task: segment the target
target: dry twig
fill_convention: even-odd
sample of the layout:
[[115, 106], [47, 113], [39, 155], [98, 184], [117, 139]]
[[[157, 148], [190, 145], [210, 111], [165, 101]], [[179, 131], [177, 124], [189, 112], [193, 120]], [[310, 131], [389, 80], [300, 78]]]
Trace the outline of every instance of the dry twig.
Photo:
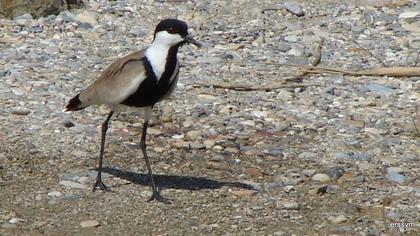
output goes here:
[[[305, 67], [308, 69], [301, 71], [296, 75], [290, 78], [278, 81], [274, 81], [263, 86], [259, 86], [243, 84], [235, 84], [226, 82], [206, 83], [195, 83], [191, 86], [198, 87], [209, 87], [240, 91], [270, 91], [279, 89], [284, 88], [288, 88], [305, 87], [309, 85], [304, 85], [296, 82], [301, 82], [304, 76], [310, 73], [310, 68], [314, 68], [320, 63], [321, 59], [321, 51], [323, 43], [322, 38], [321, 40], [314, 50], [314, 59], [310, 66]], [[294, 82], [296, 83], [290, 83]], [[237, 62], [232, 62], [235, 63]]]

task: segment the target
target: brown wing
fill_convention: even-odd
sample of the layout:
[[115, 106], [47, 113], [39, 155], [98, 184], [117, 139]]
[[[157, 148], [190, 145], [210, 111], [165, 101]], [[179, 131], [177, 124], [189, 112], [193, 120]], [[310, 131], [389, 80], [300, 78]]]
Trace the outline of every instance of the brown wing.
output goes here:
[[141, 83], [146, 77], [145, 69], [143, 65], [144, 50], [139, 50], [117, 60], [107, 67], [96, 81], [83, 91], [80, 94], [80, 100], [84, 106], [96, 104], [118, 104], [135, 92]]

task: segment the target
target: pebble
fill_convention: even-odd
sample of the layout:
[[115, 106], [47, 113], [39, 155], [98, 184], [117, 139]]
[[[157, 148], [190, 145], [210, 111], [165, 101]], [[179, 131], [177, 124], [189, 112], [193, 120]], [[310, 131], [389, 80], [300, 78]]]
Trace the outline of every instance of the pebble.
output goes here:
[[337, 161], [341, 162], [345, 162], [349, 159], [350, 155], [346, 153], [342, 152], [337, 152], [339, 153], [335, 153], [333, 154]]
[[300, 207], [298, 203], [298, 202], [286, 200], [283, 200], [279, 202], [278, 201], [277, 205], [282, 208], [284, 209], [291, 210], [298, 210]]
[[345, 172], [345, 170], [341, 167], [332, 167], [326, 170], [326, 174], [331, 178], [336, 180], [340, 178]]
[[258, 192], [254, 190], [232, 190], [231, 193], [236, 196], [241, 197], [248, 197], [256, 195]]
[[420, 16], [420, 11], [408, 11], [401, 13], [399, 16], [400, 19], [406, 19], [415, 18], [419, 16]]
[[302, 172], [302, 174], [306, 176], [306, 177], [310, 177], [316, 173], [316, 170], [314, 169], [304, 169]]
[[399, 221], [401, 219], [401, 215], [398, 213], [394, 211], [390, 210], [389, 210], [385, 212], [385, 217], [391, 220], [395, 221]]
[[205, 145], [201, 142], [192, 142], [188, 144], [190, 149], [205, 149]]
[[284, 37], [285, 41], [289, 42], [290, 43], [296, 43], [298, 41], [298, 37], [295, 35], [289, 35]]
[[16, 224], [25, 220], [21, 219], [22, 218], [13, 218], [9, 220], [9, 223], [12, 224]]
[[282, 236], [287, 234], [285, 232], [280, 230], [281, 231], [277, 231], [272, 234], [275, 236]]
[[51, 197], [58, 197], [62, 196], [62, 193], [58, 191], [49, 191], [47, 195]]
[[286, 193], [289, 193], [293, 190], [295, 190], [294, 186], [292, 185], [287, 185], [282, 188]]
[[388, 95], [394, 92], [394, 90], [393, 89], [381, 84], [373, 83], [369, 83], [367, 86], [368, 91], [377, 92], [384, 95]]
[[213, 140], [204, 140], [203, 143], [206, 149], [210, 149], [213, 148], [216, 142]]
[[82, 221], [80, 224], [81, 227], [83, 228], [87, 228], [98, 227], [100, 225], [99, 221], [95, 220], [85, 220], [87, 221]]
[[82, 23], [87, 23], [91, 25], [92, 26], [96, 25], [97, 21], [96, 18], [93, 13], [86, 11], [83, 12], [79, 14], [74, 17], [74, 20], [78, 21]]
[[345, 225], [341, 225], [343, 226], [339, 226], [334, 228], [334, 232], [338, 233], [339, 234], [349, 234], [353, 232], [354, 231], [352, 227], [353, 226]]
[[85, 22], [80, 23], [77, 27], [79, 29], [87, 30], [92, 29], [93, 29], [93, 28], [92, 24]]
[[322, 173], [318, 173], [314, 175], [313, 174], [312, 179], [313, 181], [322, 182], [326, 182], [330, 181], [330, 177], [327, 175]]
[[[97, 177], [98, 171], [94, 170], [92, 170], [88, 172], [88, 176], [92, 179], [96, 179]], [[110, 176], [110, 174], [105, 172], [103, 172], [101, 173], [101, 177], [104, 181], [104, 179], [108, 179]], [[77, 176], [72, 175], [70, 175], [74, 177], [73, 178], [72, 180], [77, 180], [82, 176], [76, 175]]]
[[347, 219], [344, 215], [340, 215], [338, 216], [334, 216], [328, 217], [328, 219], [331, 223], [336, 224], [338, 224], [343, 223], [347, 221]]
[[129, 34], [130, 34], [136, 37], [143, 37], [147, 35], [147, 33], [144, 29], [137, 27], [132, 27], [129, 32]]
[[288, 1], [283, 4], [283, 5], [286, 9], [288, 11], [295, 15], [300, 17], [305, 15], [304, 11], [303, 10], [297, 3]]
[[300, 159], [302, 159], [308, 161], [312, 161], [317, 159], [318, 157], [319, 156], [315, 153], [311, 152], [303, 152], [299, 154], [298, 157]]
[[15, 107], [11, 109], [11, 113], [15, 115], [28, 115], [30, 112], [30, 110], [26, 108], [22, 107]]
[[202, 136], [202, 132], [197, 130], [190, 130], [192, 131], [188, 131], [185, 136], [185, 140], [190, 141], [196, 141], [196, 140], [201, 138]]
[[7, 223], [3, 223], [1, 227], [3, 229], [15, 229], [18, 227], [16, 226], [18, 225], [9, 223], [5, 222]]
[[366, 153], [357, 153], [352, 156], [350, 157], [354, 160], [359, 161], [364, 161], [368, 162], [372, 159], [371, 158], [370, 154]]
[[391, 181], [396, 182], [402, 184], [406, 181], [406, 176], [404, 174], [404, 170], [398, 167], [389, 167], [387, 170], [387, 178]]
[[289, 43], [281, 42], [280, 42], [277, 47], [279, 51], [284, 52], [286, 52], [290, 50], [291, 48], [290, 44]]
[[63, 180], [59, 182], [59, 184], [65, 187], [80, 189], [86, 189], [86, 185], [81, 184], [76, 182]]
[[250, 168], [246, 168], [244, 171], [244, 173], [250, 176], [255, 177], [262, 177], [263, 175], [263, 173], [257, 169], [252, 167]]

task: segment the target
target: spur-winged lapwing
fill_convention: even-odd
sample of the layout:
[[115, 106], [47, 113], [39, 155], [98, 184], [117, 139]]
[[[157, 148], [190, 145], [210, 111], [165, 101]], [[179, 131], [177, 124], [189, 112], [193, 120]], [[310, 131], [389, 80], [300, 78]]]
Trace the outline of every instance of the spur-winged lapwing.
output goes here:
[[108, 190], [101, 179], [105, 140], [109, 122], [114, 112], [119, 111], [125, 106], [144, 108], [144, 121], [140, 146], [143, 153], [152, 187], [153, 194], [149, 200], [167, 201], [158, 192], [154, 180], [146, 149], [146, 136], [148, 124], [153, 106], [158, 102], [168, 97], [174, 90], [177, 83], [180, 65], [177, 58], [177, 54], [179, 47], [187, 43], [191, 43], [199, 47], [201, 46], [199, 42], [193, 39], [188, 33], [188, 27], [185, 22], [175, 19], [164, 19], [157, 26], [154, 33], [154, 39], [151, 45], [143, 50], [136, 51], [126, 56], [115, 61], [105, 69], [96, 81], [69, 101], [66, 107], [65, 111], [75, 111], [83, 109], [88, 106], [105, 104], [110, 106], [111, 110], [102, 125], [98, 172], [94, 190], [98, 188], [102, 190]]

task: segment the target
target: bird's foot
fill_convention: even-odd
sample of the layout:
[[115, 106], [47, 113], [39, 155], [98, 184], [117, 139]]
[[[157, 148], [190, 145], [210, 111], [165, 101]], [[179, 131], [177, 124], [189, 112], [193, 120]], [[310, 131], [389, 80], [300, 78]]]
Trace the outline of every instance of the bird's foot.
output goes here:
[[167, 204], [171, 204], [172, 202], [173, 201], [162, 196], [156, 191], [154, 191], [152, 195], [147, 201], [148, 202], [154, 201], [155, 200], [159, 202], [161, 202]]
[[94, 191], [98, 189], [104, 191], [109, 192], [110, 190], [102, 181], [102, 180], [98, 178], [95, 183], [93, 188], [93, 192]]

